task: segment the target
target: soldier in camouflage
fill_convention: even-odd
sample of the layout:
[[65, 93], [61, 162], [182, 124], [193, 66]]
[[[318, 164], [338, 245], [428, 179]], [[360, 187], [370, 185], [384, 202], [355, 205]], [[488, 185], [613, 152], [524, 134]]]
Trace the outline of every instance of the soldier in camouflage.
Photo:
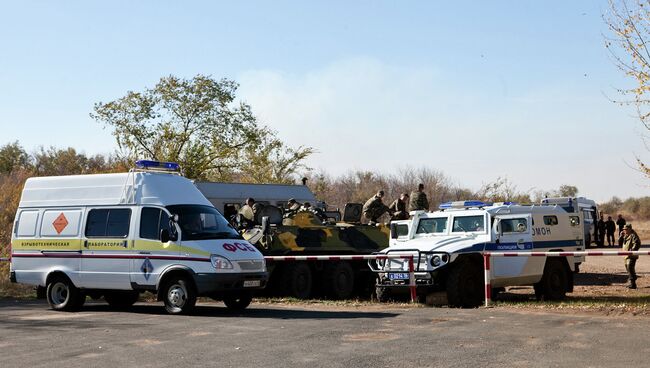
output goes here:
[[382, 199], [385, 193], [381, 190], [375, 195], [367, 200], [363, 207], [363, 214], [365, 218], [369, 220], [370, 224], [375, 224], [378, 222], [378, 218], [388, 211], [388, 207], [383, 203]]
[[[623, 228], [624, 239], [623, 242], [623, 251], [635, 251], [639, 250], [641, 243], [639, 238], [636, 232], [632, 228], [631, 224], [626, 224]], [[633, 289], [637, 288], [636, 282], [637, 276], [635, 271], [635, 267], [638, 256], [636, 255], [627, 255], [625, 262], [626, 269], [629, 275], [629, 279], [630, 283], [628, 288]]]
[[388, 209], [391, 214], [391, 221], [396, 220], [405, 220], [409, 218], [409, 214], [407, 210], [407, 204], [410, 196], [406, 193], [402, 193], [399, 199], [397, 199], [390, 205]]
[[409, 207], [409, 211], [422, 210], [429, 211], [429, 205], [427, 197], [424, 191], [424, 184], [420, 183], [418, 186], [418, 190], [411, 193]]

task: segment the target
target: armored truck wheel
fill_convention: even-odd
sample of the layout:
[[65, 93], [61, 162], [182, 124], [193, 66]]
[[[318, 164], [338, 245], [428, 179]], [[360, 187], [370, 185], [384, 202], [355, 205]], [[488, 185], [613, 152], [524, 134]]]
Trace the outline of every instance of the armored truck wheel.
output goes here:
[[85, 295], [81, 293], [67, 277], [63, 276], [56, 276], [47, 284], [46, 296], [48, 303], [53, 310], [62, 311], [74, 311], [80, 309], [83, 305], [85, 301]]
[[565, 298], [568, 287], [569, 278], [566, 267], [562, 259], [547, 258], [544, 270], [544, 273], [541, 280], [535, 287], [536, 296], [540, 299], [540, 297], [546, 300], [561, 300]]
[[126, 309], [130, 307], [137, 302], [140, 294], [136, 291], [110, 291], [112, 292], [107, 292], [104, 296], [105, 301], [114, 309]]
[[229, 310], [236, 311], [240, 311], [246, 309], [250, 304], [252, 300], [252, 295], [248, 293], [242, 293], [244, 294], [234, 295], [228, 296], [223, 298], [224, 303]]
[[196, 302], [197, 297], [191, 283], [184, 277], [172, 277], [165, 285], [162, 291], [163, 293], [163, 299], [167, 312], [171, 314], [187, 314], [192, 310]]
[[325, 269], [325, 276], [323, 282], [323, 287], [327, 296], [336, 299], [347, 299], [353, 294], [354, 290], [355, 277], [354, 272], [351, 266], [348, 262], [334, 262], [328, 264]]
[[479, 306], [484, 300], [483, 290], [484, 280], [482, 276], [481, 267], [475, 262], [469, 259], [459, 259], [457, 265], [454, 264], [448, 275], [446, 285], [448, 301], [450, 306], [468, 308], [473, 308]]
[[286, 295], [298, 298], [299, 299], [306, 299], [310, 297], [312, 290], [312, 273], [310, 268], [306, 263], [301, 262], [286, 264], [283, 275], [283, 279], [284, 291]]

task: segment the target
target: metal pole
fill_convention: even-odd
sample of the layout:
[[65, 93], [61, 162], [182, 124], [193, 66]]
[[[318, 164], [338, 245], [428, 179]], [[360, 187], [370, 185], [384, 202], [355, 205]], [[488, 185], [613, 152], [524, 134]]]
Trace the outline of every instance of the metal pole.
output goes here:
[[485, 286], [485, 307], [489, 307], [491, 303], [491, 282], [490, 259], [490, 253], [488, 252], [483, 253], [484, 263]]

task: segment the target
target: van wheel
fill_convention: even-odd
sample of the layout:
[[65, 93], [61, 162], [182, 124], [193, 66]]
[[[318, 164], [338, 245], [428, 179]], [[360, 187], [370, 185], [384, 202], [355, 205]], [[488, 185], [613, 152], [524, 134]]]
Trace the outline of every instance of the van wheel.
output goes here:
[[140, 294], [136, 291], [110, 291], [112, 292], [107, 292], [104, 296], [105, 301], [114, 309], [127, 309], [137, 302]]
[[546, 263], [541, 281], [535, 285], [536, 294], [543, 297], [546, 300], [563, 300], [566, 296], [568, 281], [568, 277], [565, 265], [563, 264], [562, 260], [549, 258]]
[[327, 265], [325, 269], [325, 276], [323, 282], [324, 289], [327, 295], [335, 299], [346, 299], [350, 297], [354, 290], [354, 272], [351, 266], [348, 262], [335, 262]]
[[185, 277], [172, 277], [165, 285], [163, 289], [163, 299], [166, 311], [171, 314], [187, 314], [192, 310], [196, 302], [196, 294], [192, 285]]
[[302, 262], [298, 262], [293, 264], [288, 264], [284, 271], [283, 278], [283, 282], [285, 294], [300, 299], [306, 299], [310, 297], [312, 289], [312, 272], [308, 265]]
[[240, 311], [246, 309], [250, 304], [252, 300], [252, 295], [248, 293], [245, 293], [237, 295], [224, 297], [223, 301], [226, 306], [229, 310], [236, 311]]
[[67, 277], [61, 276], [56, 276], [47, 284], [46, 297], [49, 305], [53, 310], [60, 311], [75, 311], [81, 308], [85, 301], [85, 295], [80, 292]]
[[476, 263], [469, 260], [459, 260], [459, 264], [455, 265], [450, 271], [447, 280], [446, 285], [448, 301], [451, 306], [469, 308], [479, 307], [484, 299], [484, 279], [482, 276], [481, 268]]

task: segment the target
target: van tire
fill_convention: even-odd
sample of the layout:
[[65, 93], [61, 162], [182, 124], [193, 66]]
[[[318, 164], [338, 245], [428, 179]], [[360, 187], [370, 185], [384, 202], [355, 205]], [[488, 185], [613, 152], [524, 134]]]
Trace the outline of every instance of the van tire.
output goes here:
[[232, 295], [224, 297], [223, 301], [227, 308], [232, 311], [241, 311], [247, 308], [250, 304], [252, 300], [252, 295], [249, 293], [244, 293], [237, 295]]
[[535, 285], [536, 296], [539, 298], [540, 296], [545, 300], [555, 301], [559, 300], [563, 300], [566, 296], [569, 281], [567, 273], [567, 268], [562, 260], [558, 259], [548, 258], [547, 259], [544, 269], [544, 273], [540, 282]]
[[137, 302], [139, 298], [139, 292], [135, 291], [109, 291], [104, 296], [105, 301], [114, 309], [127, 309]]
[[467, 259], [460, 259], [456, 265], [453, 265], [448, 275], [446, 283], [447, 296], [449, 305], [454, 307], [473, 308], [480, 306], [484, 299], [484, 279], [482, 276], [481, 268], [477, 263]]
[[353, 294], [354, 290], [355, 276], [354, 271], [348, 262], [342, 261], [344, 262], [334, 262], [327, 265], [325, 269], [325, 276], [323, 282], [323, 288], [327, 296], [336, 299], [347, 299]]
[[283, 274], [283, 279], [284, 291], [287, 296], [294, 297], [300, 299], [306, 299], [311, 296], [313, 279], [311, 270], [309, 266], [303, 262], [294, 262], [286, 265]]
[[189, 314], [195, 306], [197, 298], [195, 290], [192, 283], [187, 278], [180, 276], [172, 276], [165, 284], [162, 290], [162, 297], [166, 311], [170, 314]]
[[60, 311], [75, 311], [80, 309], [83, 305], [85, 301], [85, 295], [81, 293], [66, 276], [55, 276], [48, 282], [46, 292], [46, 298], [49, 305], [53, 310]]

